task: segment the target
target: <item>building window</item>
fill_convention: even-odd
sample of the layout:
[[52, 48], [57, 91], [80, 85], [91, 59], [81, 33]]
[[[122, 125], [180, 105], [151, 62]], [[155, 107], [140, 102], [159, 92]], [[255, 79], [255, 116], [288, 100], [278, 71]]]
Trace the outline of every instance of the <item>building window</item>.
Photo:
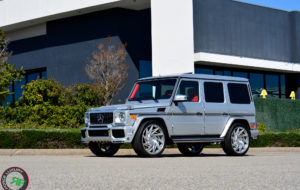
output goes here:
[[234, 73], [233, 71], [233, 76], [237, 77], [248, 78], [248, 76], [247, 72], [239, 72], [235, 71]]
[[33, 80], [36, 80], [42, 78], [47, 79], [47, 73], [46, 68], [38, 68], [40, 69], [25, 70], [25, 73], [23, 79], [19, 82], [15, 82], [9, 87], [9, 91], [13, 94], [8, 95], [6, 99], [3, 104], [4, 105], [6, 105], [11, 102], [17, 101], [22, 95], [23, 89], [21, 88], [24, 84], [25, 85]]
[[260, 73], [250, 73], [250, 84], [252, 92], [253, 97], [260, 97], [260, 92], [261, 94], [262, 89], [264, 89], [264, 75]]
[[212, 69], [204, 68], [196, 67], [195, 69], [195, 73], [202, 74], [214, 74], [214, 70]]
[[279, 89], [279, 75], [273, 74], [266, 74], [266, 89], [268, 93], [268, 97], [272, 97], [279, 98], [280, 94]]
[[140, 61], [139, 62], [139, 78], [151, 77], [152, 75], [152, 61], [146, 61], [142, 60]]
[[249, 70], [235, 68], [221, 67], [201, 66], [200, 68], [197, 64], [195, 67], [195, 73], [200, 74], [210, 74], [228, 76], [234, 76], [239, 77], [248, 78], [250, 83], [253, 98], [254, 97], [260, 97], [260, 96], [262, 89], [266, 89], [268, 93], [268, 97], [271, 98], [286, 98], [286, 78], [285, 74], [281, 73], [268, 72]]
[[282, 74], [280, 76], [280, 87], [279, 85], [280, 89], [281, 94], [280, 92], [281, 95], [281, 98], [286, 98], [286, 93], [285, 82], [286, 84], [285, 76], [286, 75]]

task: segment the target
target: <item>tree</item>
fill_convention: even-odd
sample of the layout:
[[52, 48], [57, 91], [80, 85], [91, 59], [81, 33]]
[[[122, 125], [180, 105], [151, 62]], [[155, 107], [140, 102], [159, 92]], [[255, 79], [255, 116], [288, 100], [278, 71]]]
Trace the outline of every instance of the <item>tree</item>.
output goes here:
[[13, 82], [14, 81], [20, 81], [22, 78], [23, 71], [14, 69], [14, 65], [10, 65], [8, 62], [8, 57], [12, 54], [7, 50], [8, 42], [5, 38], [5, 37], [4, 33], [0, 30], [0, 77], [0, 106], [5, 99], [7, 95], [11, 93], [8, 88]]
[[127, 79], [128, 75], [127, 71], [129, 67], [124, 64], [126, 60], [127, 56], [126, 49], [126, 44], [118, 43], [120, 44], [113, 44], [111, 39], [109, 36], [107, 39], [107, 45], [100, 43], [98, 46], [98, 51], [92, 53], [92, 58], [87, 65], [85, 69], [87, 74], [91, 79], [95, 81], [95, 85], [97, 94], [103, 98], [103, 105], [107, 105], [111, 104], [112, 100], [116, 93], [124, 87], [126, 79]]

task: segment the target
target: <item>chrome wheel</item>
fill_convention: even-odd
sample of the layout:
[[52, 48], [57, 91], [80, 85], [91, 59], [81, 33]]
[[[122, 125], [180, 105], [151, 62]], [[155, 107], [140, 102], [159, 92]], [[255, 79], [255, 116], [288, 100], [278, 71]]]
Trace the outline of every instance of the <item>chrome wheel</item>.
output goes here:
[[233, 150], [237, 153], [241, 154], [247, 151], [249, 146], [249, 135], [247, 131], [244, 127], [237, 127], [232, 131], [231, 136], [231, 143]]
[[161, 127], [155, 124], [153, 124], [148, 126], [144, 129], [144, 130], [142, 134], [142, 144], [145, 151], [150, 154], [153, 155], [160, 153], [164, 148], [165, 144], [165, 136], [163, 131]]

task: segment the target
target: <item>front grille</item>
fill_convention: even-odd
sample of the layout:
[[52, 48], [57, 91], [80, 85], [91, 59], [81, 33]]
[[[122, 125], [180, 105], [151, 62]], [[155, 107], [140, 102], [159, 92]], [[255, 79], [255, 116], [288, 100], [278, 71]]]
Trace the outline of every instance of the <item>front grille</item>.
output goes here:
[[105, 113], [90, 113], [90, 123], [93, 124], [108, 124], [113, 123], [113, 113], [109, 112]]
[[95, 137], [108, 136], [108, 130], [92, 130], [88, 131], [90, 137]]
[[87, 130], [81, 130], [81, 134], [82, 138], [85, 138], [86, 137], [85, 132]]
[[121, 138], [125, 137], [124, 130], [112, 130], [112, 133], [115, 138]]

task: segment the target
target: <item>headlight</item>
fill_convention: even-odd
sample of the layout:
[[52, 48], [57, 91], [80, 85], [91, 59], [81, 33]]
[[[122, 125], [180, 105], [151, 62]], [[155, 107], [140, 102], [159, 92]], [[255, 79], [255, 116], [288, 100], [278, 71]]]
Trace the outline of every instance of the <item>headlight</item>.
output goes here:
[[90, 114], [89, 113], [85, 113], [85, 122], [87, 125], [90, 121]]
[[115, 114], [115, 118], [114, 119], [115, 123], [125, 123], [126, 121], [126, 116], [125, 112], [116, 112]]

